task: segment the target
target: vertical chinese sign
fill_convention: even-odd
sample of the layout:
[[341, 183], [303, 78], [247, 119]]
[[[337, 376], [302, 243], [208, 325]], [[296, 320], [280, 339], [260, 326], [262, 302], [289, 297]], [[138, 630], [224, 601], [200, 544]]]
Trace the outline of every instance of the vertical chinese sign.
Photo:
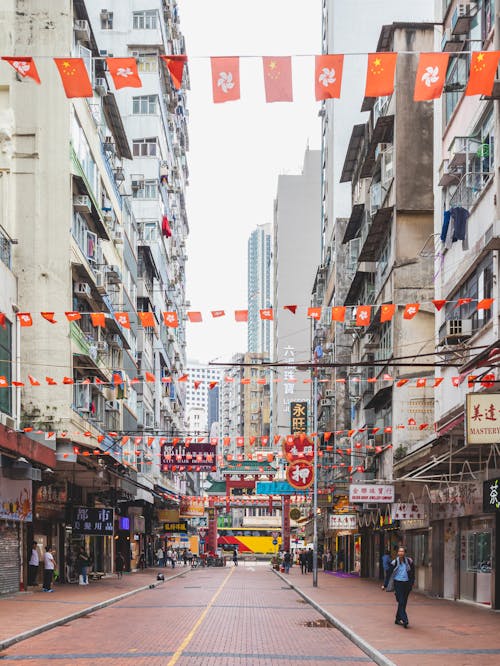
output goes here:
[[301, 433], [306, 433], [308, 425], [308, 406], [307, 402], [290, 402], [290, 431], [292, 434]]

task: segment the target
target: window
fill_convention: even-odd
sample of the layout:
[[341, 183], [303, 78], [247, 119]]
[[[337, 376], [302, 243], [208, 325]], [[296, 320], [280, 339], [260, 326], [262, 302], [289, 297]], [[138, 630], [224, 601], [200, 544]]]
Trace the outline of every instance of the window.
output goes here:
[[484, 14], [483, 21], [483, 39], [486, 39], [494, 26], [494, 20], [495, 12], [494, 10], [495, 0], [484, 0], [483, 5], [483, 10]]
[[470, 162], [470, 169], [472, 173], [487, 174], [492, 174], [494, 171], [494, 125], [493, 112], [491, 109], [483, 121], [478, 131], [473, 138], [478, 142], [474, 145], [475, 153]]
[[[489, 298], [493, 297], [493, 259], [491, 255], [481, 263], [473, 274], [468, 279], [450, 298], [451, 302], [446, 304], [445, 319], [450, 320], [472, 319], [472, 331], [475, 332], [481, 328], [491, 319], [492, 315], [491, 309], [477, 310], [477, 302], [485, 298]], [[471, 302], [466, 302], [457, 307], [457, 301], [460, 299], [471, 299]]]
[[144, 180], [144, 187], [133, 191], [133, 198], [140, 199], [156, 199], [158, 196], [158, 185], [157, 180]]
[[132, 56], [136, 58], [137, 61], [138, 71], [143, 73], [156, 72], [158, 69], [158, 55], [156, 51], [148, 53], [133, 51]]
[[158, 100], [157, 95], [147, 95], [141, 96], [133, 97], [133, 111], [132, 111], [134, 115], [153, 115], [157, 113], [157, 106]]
[[101, 21], [101, 29], [104, 30], [109, 30], [113, 29], [113, 12], [109, 12], [106, 10], [102, 10], [101, 13], [100, 17]]
[[133, 140], [133, 157], [157, 156], [158, 152], [158, 147], [157, 138], [148, 138], [146, 139], [141, 139]]
[[[8, 383], [10, 384], [12, 379], [11, 371], [12, 357], [12, 324], [5, 318], [5, 328], [0, 326], [0, 376], [4, 376]], [[8, 388], [0, 391], [0, 412], [12, 415], [12, 390]]]
[[133, 29], [157, 29], [157, 20], [158, 16], [156, 10], [149, 10], [145, 11], [133, 12]]
[[467, 79], [467, 74], [469, 62], [469, 55], [461, 55], [451, 58], [446, 77], [444, 98], [445, 110], [445, 125], [447, 125], [453, 112], [457, 105], [462, 95]]
[[384, 322], [380, 330], [380, 338], [378, 347], [375, 353], [375, 359], [377, 361], [389, 358], [392, 356], [392, 322]]

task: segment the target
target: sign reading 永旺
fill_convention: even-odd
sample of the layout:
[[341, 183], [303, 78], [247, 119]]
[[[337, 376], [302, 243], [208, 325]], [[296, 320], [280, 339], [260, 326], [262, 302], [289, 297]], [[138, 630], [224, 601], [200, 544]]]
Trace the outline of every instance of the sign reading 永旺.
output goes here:
[[72, 523], [72, 528], [75, 533], [91, 535], [112, 536], [114, 529], [114, 513], [112, 508], [93, 508], [78, 506], [73, 508]]
[[359, 483], [349, 485], [349, 503], [390, 503], [394, 502], [394, 485], [372, 485]]

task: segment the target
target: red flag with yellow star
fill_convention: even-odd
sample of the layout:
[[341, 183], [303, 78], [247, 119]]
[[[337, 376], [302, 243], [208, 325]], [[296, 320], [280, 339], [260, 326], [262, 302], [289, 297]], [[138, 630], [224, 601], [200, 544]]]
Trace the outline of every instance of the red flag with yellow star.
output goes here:
[[93, 97], [93, 92], [92, 85], [84, 62], [82, 58], [53, 58], [58, 69], [67, 98], [84, 97]]
[[368, 55], [365, 94], [366, 97], [375, 97], [391, 95], [394, 90], [394, 81], [397, 57], [397, 53], [389, 52], [385, 53], [373, 53]]
[[266, 100], [267, 103], [278, 102], [289, 102], [293, 101], [292, 81], [292, 67], [290, 55], [283, 57], [262, 57]]
[[489, 51], [487, 52], [475, 52], [472, 54], [469, 79], [465, 92], [466, 97], [479, 94], [490, 95], [492, 91], [495, 77], [500, 57], [500, 51]]

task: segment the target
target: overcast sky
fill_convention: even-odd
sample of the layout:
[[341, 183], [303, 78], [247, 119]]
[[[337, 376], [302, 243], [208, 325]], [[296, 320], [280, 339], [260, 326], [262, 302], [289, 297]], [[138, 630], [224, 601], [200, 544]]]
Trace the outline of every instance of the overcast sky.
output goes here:
[[[274, 197], [279, 173], [300, 173], [306, 146], [320, 148], [319, 103], [314, 100], [314, 57], [293, 58], [294, 103], [265, 104], [261, 57], [244, 59], [240, 62], [241, 84], [241, 101], [216, 104], [212, 102], [211, 73], [209, 56], [234, 55], [272, 55], [315, 54], [321, 52], [321, 0], [178, 0], [181, 24], [189, 60], [191, 90], [188, 95], [190, 148], [188, 155], [190, 178], [187, 199], [190, 234], [188, 242], [187, 291], [192, 309], [203, 311], [204, 323], [188, 325], [188, 358], [207, 362], [216, 358], [227, 359], [235, 352], [245, 352], [247, 347], [246, 324], [234, 323], [233, 310], [247, 308], [247, 239], [256, 225], [272, 221]], [[211, 320], [211, 309], [226, 309], [226, 318]]]

